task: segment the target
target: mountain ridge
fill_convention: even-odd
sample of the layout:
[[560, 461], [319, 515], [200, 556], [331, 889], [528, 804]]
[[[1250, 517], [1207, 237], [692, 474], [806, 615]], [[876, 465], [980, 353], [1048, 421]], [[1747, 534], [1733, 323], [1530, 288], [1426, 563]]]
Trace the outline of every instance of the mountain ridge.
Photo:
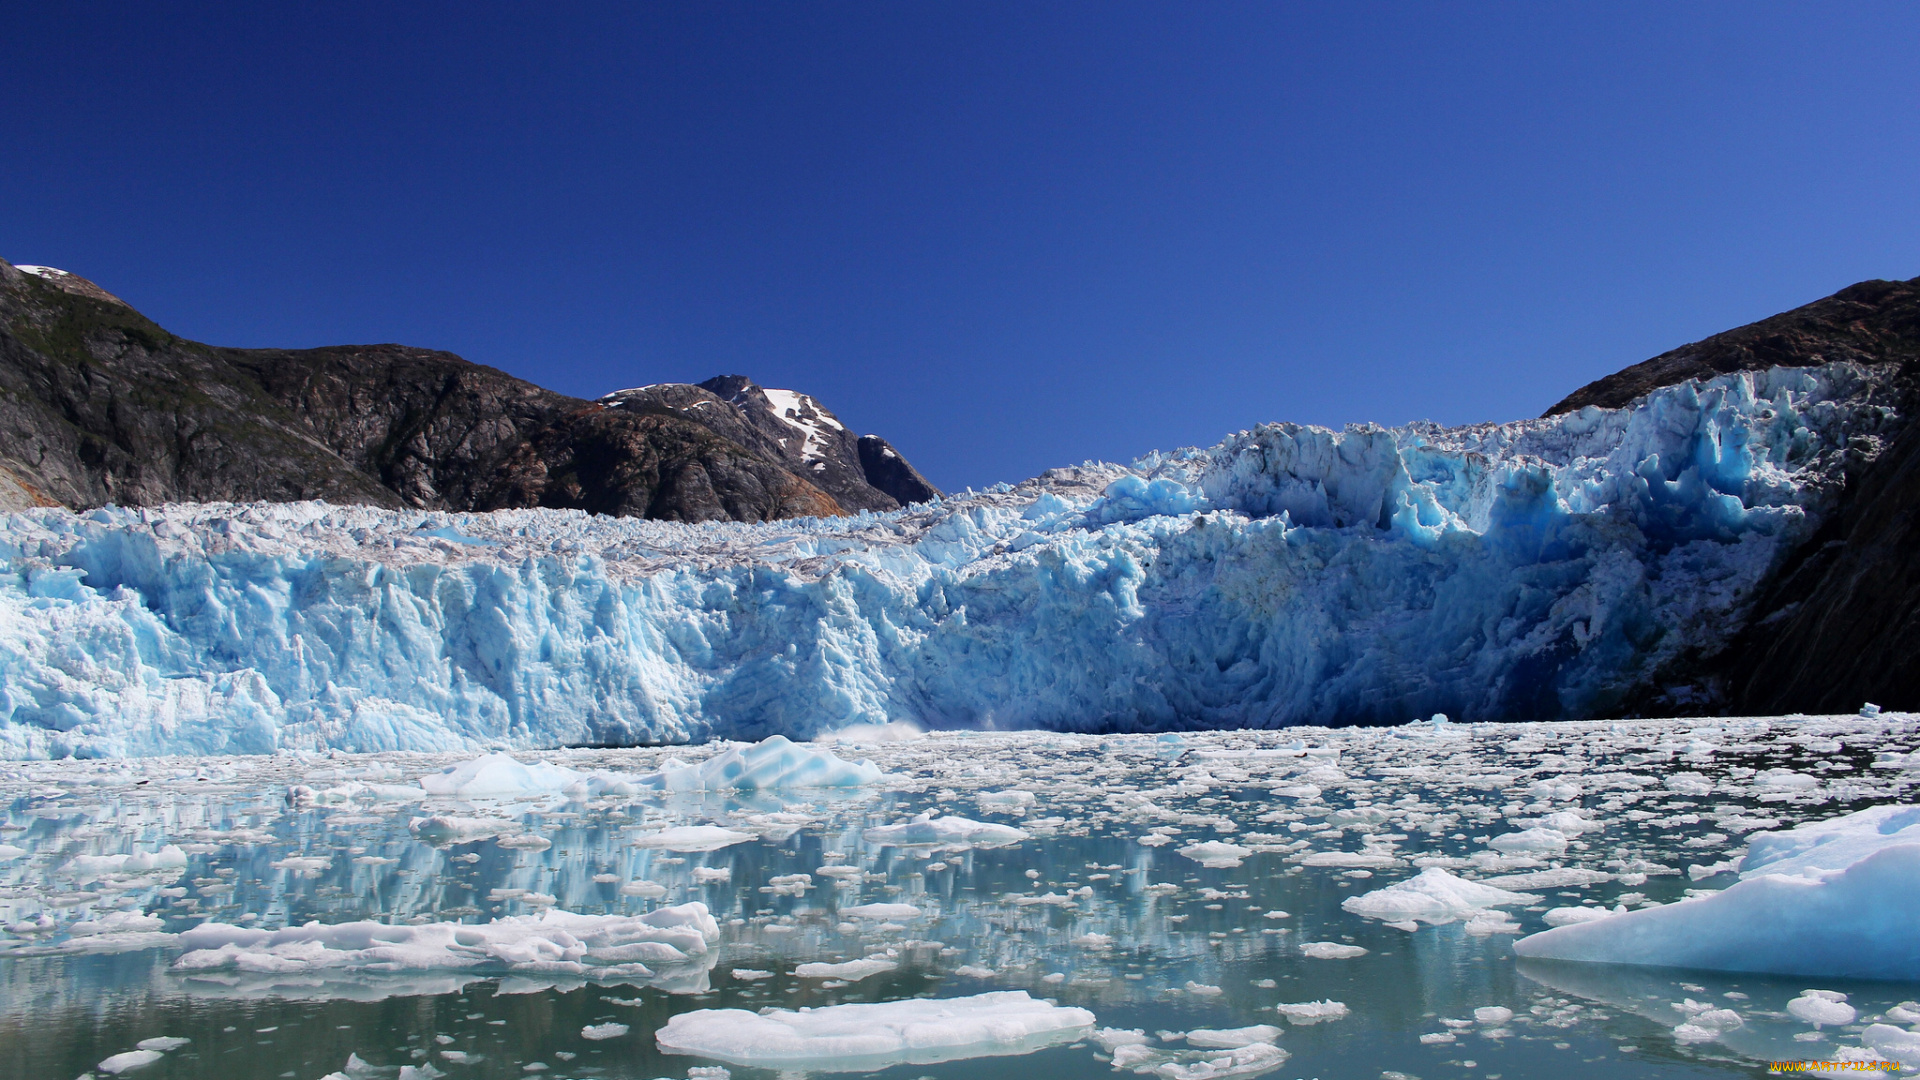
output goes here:
[[[206, 345], [173, 335], [112, 294], [77, 275], [44, 267], [22, 270], [0, 259], [0, 502], [9, 507], [151, 505], [173, 501], [326, 500], [350, 504], [464, 510], [545, 507], [677, 520], [766, 520], [895, 508], [902, 501], [866, 484], [855, 447], [834, 474], [852, 505], [845, 505], [785, 460], [741, 445], [697, 418], [660, 410], [621, 408], [563, 395], [447, 352], [390, 344], [303, 349], [243, 349]], [[914, 471], [919, 484], [894, 487], [924, 500], [941, 494]]]

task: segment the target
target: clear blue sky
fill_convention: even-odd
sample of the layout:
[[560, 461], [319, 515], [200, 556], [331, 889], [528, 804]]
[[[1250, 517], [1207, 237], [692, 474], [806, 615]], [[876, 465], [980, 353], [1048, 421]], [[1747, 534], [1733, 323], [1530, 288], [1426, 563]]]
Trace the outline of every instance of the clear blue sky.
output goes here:
[[1920, 275], [1920, 4], [1391, 4], [888, 3], [576, 5], [8, 4], [0, 13], [0, 256], [88, 275], [179, 334], [220, 344], [297, 346], [394, 341], [448, 349], [574, 395], [734, 372], [816, 394], [853, 426], [885, 434], [942, 487], [1019, 479], [1051, 465], [1211, 441], [1264, 420], [1480, 422], [1533, 415], [1581, 383], [1679, 344], [1817, 298], [1858, 279]]

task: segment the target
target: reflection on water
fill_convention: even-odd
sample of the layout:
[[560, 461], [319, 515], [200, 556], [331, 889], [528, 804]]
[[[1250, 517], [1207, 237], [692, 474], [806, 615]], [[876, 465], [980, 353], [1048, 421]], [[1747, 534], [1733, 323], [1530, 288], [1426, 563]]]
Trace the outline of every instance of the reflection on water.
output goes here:
[[[1647, 781], [1671, 768], [1652, 752], [1675, 733], [1657, 725], [1542, 725], [1415, 737], [1386, 732], [1231, 733], [1178, 739], [985, 736], [928, 739], [873, 751], [893, 779], [867, 792], [573, 799], [557, 793], [495, 804], [393, 797], [441, 760], [409, 757], [17, 765], [0, 777], [9, 803], [0, 852], [0, 1075], [68, 1080], [154, 1036], [191, 1039], [130, 1077], [324, 1077], [356, 1056], [379, 1076], [424, 1063], [455, 1077], [683, 1077], [714, 1062], [660, 1053], [651, 1035], [674, 1014], [702, 1008], [803, 1008], [1015, 989], [1093, 1011], [1101, 1028], [1138, 1029], [1172, 1051], [1190, 1029], [1281, 1025], [1285, 1076], [1747, 1076], [1768, 1059], [1825, 1057], [1852, 1033], [1812, 1029], [1783, 1012], [1805, 982], [1514, 962], [1510, 933], [1482, 921], [1402, 929], [1342, 911], [1340, 902], [1439, 863], [1471, 877], [1588, 867], [1601, 881], [1531, 891], [1540, 902], [1507, 912], [1528, 933], [1552, 906], [1669, 902], [1699, 884], [1676, 870], [1737, 851], [1739, 822], [1826, 816], [1884, 795], [1867, 771], [1782, 802], [1732, 790], [1687, 796]], [[536, 971], [225, 968], [182, 972], [175, 934], [209, 920], [264, 929], [305, 923], [482, 921], [554, 911], [629, 916], [697, 900], [718, 920], [719, 940], [692, 962], [610, 980]], [[1099, 1043], [1085, 1041], [1016, 1059], [990, 1057], [884, 1069], [880, 1076], [1116, 1076]], [[1005, 847], [889, 847], [864, 833], [928, 810], [1021, 827], [1029, 838]], [[1486, 838], [1573, 809], [1595, 822], [1563, 852], [1540, 858], [1490, 855]], [[1756, 764], [1794, 764], [1806, 745], [1750, 725], [1741, 747], [1686, 766], [1709, 781]], [[680, 825], [720, 825], [752, 838], [707, 852], [647, 847], [647, 836]], [[1849, 994], [1863, 1024], [1917, 992], [1913, 986], [1828, 986]], [[1702, 1042], [1673, 1036], [1704, 1002], [1740, 1013], [1741, 1025]], [[544, 754], [577, 768], [652, 769], [661, 751]], [[1289, 1023], [1275, 1004], [1344, 1001], [1347, 1015], [1319, 1023]], [[1206, 865], [1179, 850], [1205, 840], [1247, 848], [1241, 865]], [[1359, 946], [1363, 956], [1315, 960], [1302, 943]], [[795, 968], [862, 960], [885, 962], [813, 978]], [[470, 825], [417, 834], [415, 820], [436, 815]], [[595, 1041], [583, 1028], [626, 1024], [626, 1034]], [[1911, 741], [1911, 731], [1881, 723], [1878, 739]], [[293, 783], [335, 795], [290, 802]], [[1848, 731], [1850, 745], [1871, 756], [1868, 734]], [[1511, 1019], [1476, 1019], [1475, 1010], [1511, 1009]], [[736, 1078], [775, 1075], [734, 1065]]]

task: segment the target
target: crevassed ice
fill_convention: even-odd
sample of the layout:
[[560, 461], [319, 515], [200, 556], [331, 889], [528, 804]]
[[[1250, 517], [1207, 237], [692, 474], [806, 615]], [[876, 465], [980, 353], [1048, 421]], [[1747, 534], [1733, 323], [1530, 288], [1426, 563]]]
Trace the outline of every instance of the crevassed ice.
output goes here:
[[1756, 583], [1833, 507], [1849, 437], [1870, 448], [1891, 414], [1877, 399], [1891, 369], [1838, 364], [1733, 375], [1656, 391], [1631, 408], [1468, 428], [1264, 425], [1209, 448], [1053, 471], [1036, 480], [885, 514], [761, 524], [649, 522], [547, 510], [448, 515], [305, 503], [23, 512], [0, 517], [0, 755], [18, 758], [326, 749], [452, 751], [812, 735], [852, 725], [1077, 729], [1391, 721], [1443, 712], [1463, 720], [1600, 716], [1683, 654], [1710, 654], [1741, 626]]

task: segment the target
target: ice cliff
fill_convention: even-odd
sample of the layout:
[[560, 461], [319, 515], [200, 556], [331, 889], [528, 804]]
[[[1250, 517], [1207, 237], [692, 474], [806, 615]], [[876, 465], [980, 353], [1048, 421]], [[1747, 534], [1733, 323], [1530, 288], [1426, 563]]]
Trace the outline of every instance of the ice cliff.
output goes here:
[[1459, 428], [1265, 425], [1206, 449], [1151, 455], [1129, 466], [1091, 464], [895, 512], [834, 519], [692, 525], [540, 510], [455, 514], [296, 503], [22, 512], [0, 517], [0, 756], [21, 757], [270, 752], [283, 749], [478, 749], [812, 735], [855, 724], [1112, 729], [1400, 722], [1439, 711], [1467, 720], [1600, 717], [1692, 657], [1711, 655], [1747, 622], [1757, 589], [1833, 509], [1849, 462], [1870, 458], [1899, 418], [1884, 403], [1891, 367], [1836, 365], [1731, 375], [1658, 390], [1623, 410], [1588, 408], [1547, 419]]

